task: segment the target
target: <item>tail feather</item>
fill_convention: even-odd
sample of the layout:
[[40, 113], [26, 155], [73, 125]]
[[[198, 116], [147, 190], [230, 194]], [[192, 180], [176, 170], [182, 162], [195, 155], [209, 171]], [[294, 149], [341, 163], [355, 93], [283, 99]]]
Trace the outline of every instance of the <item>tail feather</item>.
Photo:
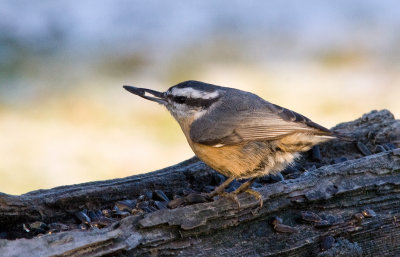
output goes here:
[[333, 136], [337, 139], [348, 142], [355, 142], [358, 140], [355, 140], [355, 139], [348, 136], [346, 136], [336, 132], [332, 132], [332, 136]]

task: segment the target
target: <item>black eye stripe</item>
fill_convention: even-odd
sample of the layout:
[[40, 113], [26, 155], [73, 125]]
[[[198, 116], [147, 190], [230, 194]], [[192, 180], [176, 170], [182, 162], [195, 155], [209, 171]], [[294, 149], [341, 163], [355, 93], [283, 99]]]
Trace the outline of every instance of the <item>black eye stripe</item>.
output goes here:
[[177, 103], [182, 104], [186, 102], [187, 101], [187, 97], [183, 96], [175, 96], [172, 98], [172, 102], [173, 101]]
[[183, 96], [171, 96], [171, 100], [176, 103], [181, 104], [185, 104], [189, 106], [198, 107], [208, 107], [218, 100], [219, 98], [219, 97], [207, 99], [197, 98], [190, 98]]

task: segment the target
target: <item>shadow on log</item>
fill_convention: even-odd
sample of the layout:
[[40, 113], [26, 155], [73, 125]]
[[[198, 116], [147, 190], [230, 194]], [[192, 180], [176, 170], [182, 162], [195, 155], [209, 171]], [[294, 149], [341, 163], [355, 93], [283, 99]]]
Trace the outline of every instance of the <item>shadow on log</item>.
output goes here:
[[201, 192], [218, 182], [218, 175], [196, 158], [191, 159], [174, 166], [146, 174], [119, 179], [59, 187], [48, 190], [38, 190], [19, 196], [0, 194], [0, 237], [8, 239], [0, 239], [0, 251], [3, 256], [189, 256], [400, 256], [400, 148], [400, 122], [388, 111], [371, 112], [354, 121], [337, 125], [333, 130], [354, 138], [356, 142], [333, 141], [320, 146], [320, 155], [306, 153], [296, 167], [306, 167], [299, 176], [274, 183], [258, 184], [264, 205], [260, 210], [258, 200], [247, 194], [239, 194], [240, 210], [231, 200], [223, 198], [210, 202], [194, 204], [174, 209], [162, 208], [141, 212], [116, 220], [105, 228], [89, 227], [84, 231], [76, 227], [67, 231], [49, 234], [33, 235], [28, 233], [24, 224], [39, 221], [45, 223], [76, 223], [75, 214], [83, 209], [96, 210], [111, 208], [118, 201], [126, 199], [137, 199], [149, 192], [160, 190], [170, 199], [186, 190]]

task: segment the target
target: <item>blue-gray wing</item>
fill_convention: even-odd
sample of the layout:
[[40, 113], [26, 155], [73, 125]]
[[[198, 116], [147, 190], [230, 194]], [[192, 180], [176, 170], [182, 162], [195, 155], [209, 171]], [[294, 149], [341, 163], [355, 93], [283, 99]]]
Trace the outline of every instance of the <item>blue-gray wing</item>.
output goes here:
[[[331, 131], [313, 122], [304, 116], [288, 109], [275, 105], [257, 97], [256, 99], [243, 97], [245, 98], [232, 101], [225, 100], [218, 106], [212, 106], [210, 112], [196, 120], [192, 124], [190, 131], [191, 140], [197, 143], [213, 146], [234, 145], [245, 141], [262, 140], [273, 140], [281, 138], [294, 133], [306, 133], [324, 136], [332, 136]], [[233, 102], [238, 103], [238, 100], [240, 104], [235, 106]]]

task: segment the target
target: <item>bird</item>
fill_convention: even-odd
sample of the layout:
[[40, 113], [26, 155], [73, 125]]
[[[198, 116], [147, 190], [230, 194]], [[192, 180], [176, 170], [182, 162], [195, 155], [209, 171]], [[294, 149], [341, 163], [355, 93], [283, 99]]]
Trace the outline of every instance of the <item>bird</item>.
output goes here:
[[[263, 203], [261, 193], [249, 188], [256, 178], [271, 174], [277, 174], [297, 159], [301, 152], [307, 151], [316, 145], [339, 137], [328, 129], [312, 121], [308, 118], [298, 113], [267, 101], [253, 93], [233, 88], [215, 85], [193, 80], [188, 80], [175, 85], [164, 92], [124, 85], [123, 88], [132, 93], [146, 99], [165, 106], [179, 124], [191, 148], [197, 157], [214, 170], [227, 177], [227, 179], [206, 196], [210, 198], [219, 195], [230, 197], [237, 202], [239, 206], [237, 195], [242, 192], [246, 192], [259, 199], [261, 208]], [[225, 188], [236, 179], [249, 179], [232, 193], [226, 193]]]

